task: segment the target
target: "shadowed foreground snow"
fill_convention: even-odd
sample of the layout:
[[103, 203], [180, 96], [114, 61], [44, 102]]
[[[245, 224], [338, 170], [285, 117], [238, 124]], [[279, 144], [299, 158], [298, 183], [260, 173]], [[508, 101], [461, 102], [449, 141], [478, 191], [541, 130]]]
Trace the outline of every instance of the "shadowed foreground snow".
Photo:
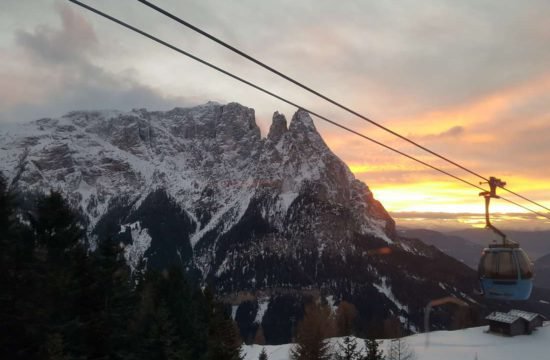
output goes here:
[[[404, 338], [410, 347], [415, 351], [417, 360], [463, 360], [476, 359], [476, 353], [478, 360], [516, 360], [520, 359], [531, 360], [544, 360], [550, 358], [548, 345], [550, 341], [550, 322], [546, 322], [544, 327], [537, 329], [533, 334], [513, 337], [507, 337], [486, 333], [488, 326], [452, 331], [439, 331], [430, 333], [428, 337], [424, 334], [417, 334]], [[289, 360], [289, 350], [293, 344], [274, 346], [264, 346], [270, 360]], [[258, 345], [244, 346], [245, 360], [256, 360], [263, 347]], [[386, 350], [389, 346], [390, 340], [384, 340], [382, 348]], [[340, 339], [331, 339], [334, 344]], [[363, 341], [358, 339], [359, 344], [363, 345]]]

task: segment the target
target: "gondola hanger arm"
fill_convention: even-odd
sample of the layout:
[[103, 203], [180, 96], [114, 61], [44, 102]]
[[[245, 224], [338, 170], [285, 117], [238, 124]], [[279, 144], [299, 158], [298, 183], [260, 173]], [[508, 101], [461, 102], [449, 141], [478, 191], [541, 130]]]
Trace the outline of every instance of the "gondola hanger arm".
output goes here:
[[499, 199], [500, 198], [496, 193], [497, 187], [504, 187], [507, 183], [495, 177], [490, 177], [488, 182], [483, 182], [479, 184], [489, 184], [490, 190], [481, 192], [480, 191], [479, 195], [485, 197], [485, 212], [486, 228], [489, 228], [502, 238], [503, 242], [503, 245], [507, 245], [507, 240], [506, 235], [492, 224], [490, 220], [490, 202], [491, 198]]

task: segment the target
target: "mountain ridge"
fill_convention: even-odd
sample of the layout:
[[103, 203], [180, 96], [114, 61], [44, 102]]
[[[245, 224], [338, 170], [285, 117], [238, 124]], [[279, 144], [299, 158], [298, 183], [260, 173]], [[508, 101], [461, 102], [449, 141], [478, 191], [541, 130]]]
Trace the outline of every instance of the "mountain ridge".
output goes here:
[[467, 265], [472, 269], [477, 270], [479, 257], [484, 248], [484, 246], [478, 244], [467, 240], [459, 236], [447, 234], [435, 230], [419, 229], [401, 229], [397, 232], [403, 236], [421, 239], [426, 244], [435, 246], [443, 252]]

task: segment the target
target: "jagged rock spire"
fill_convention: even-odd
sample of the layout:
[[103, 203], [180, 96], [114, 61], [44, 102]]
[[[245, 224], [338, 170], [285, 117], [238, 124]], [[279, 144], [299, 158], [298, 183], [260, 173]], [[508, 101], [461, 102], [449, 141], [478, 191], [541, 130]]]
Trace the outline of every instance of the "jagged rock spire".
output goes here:
[[269, 132], [267, 136], [267, 139], [275, 143], [279, 142], [284, 133], [288, 131], [287, 126], [287, 121], [284, 115], [276, 111], [273, 115], [272, 122]]
[[309, 113], [302, 109], [298, 109], [300, 110], [296, 111], [292, 118], [289, 128], [290, 131], [313, 132], [318, 132], [311, 117]]

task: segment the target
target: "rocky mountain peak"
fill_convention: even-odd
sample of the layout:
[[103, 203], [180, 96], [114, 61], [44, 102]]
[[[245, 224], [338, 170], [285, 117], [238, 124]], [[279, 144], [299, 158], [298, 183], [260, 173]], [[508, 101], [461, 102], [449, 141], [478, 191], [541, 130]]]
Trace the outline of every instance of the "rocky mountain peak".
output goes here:
[[288, 130], [288, 137], [291, 143], [299, 149], [306, 151], [308, 149], [315, 152], [328, 152], [332, 153], [317, 130], [313, 121], [309, 113], [303, 109], [299, 109], [294, 114], [291, 120]]
[[317, 130], [314, 124], [313, 120], [308, 112], [302, 109], [298, 109], [293, 116], [289, 127], [289, 131], [296, 132], [310, 132], [317, 133]]
[[226, 140], [230, 138], [236, 141], [243, 139], [243, 137], [251, 137], [253, 138], [248, 140], [260, 140], [261, 135], [260, 130], [255, 121], [255, 113], [254, 109], [246, 107], [238, 103], [230, 103], [224, 106], [221, 106], [221, 111], [220, 115], [216, 120], [216, 137], [220, 136]]
[[287, 121], [284, 115], [276, 111], [273, 115], [272, 119], [272, 123], [268, 134], [267, 139], [275, 143], [279, 142], [282, 136], [288, 131], [287, 126]]

